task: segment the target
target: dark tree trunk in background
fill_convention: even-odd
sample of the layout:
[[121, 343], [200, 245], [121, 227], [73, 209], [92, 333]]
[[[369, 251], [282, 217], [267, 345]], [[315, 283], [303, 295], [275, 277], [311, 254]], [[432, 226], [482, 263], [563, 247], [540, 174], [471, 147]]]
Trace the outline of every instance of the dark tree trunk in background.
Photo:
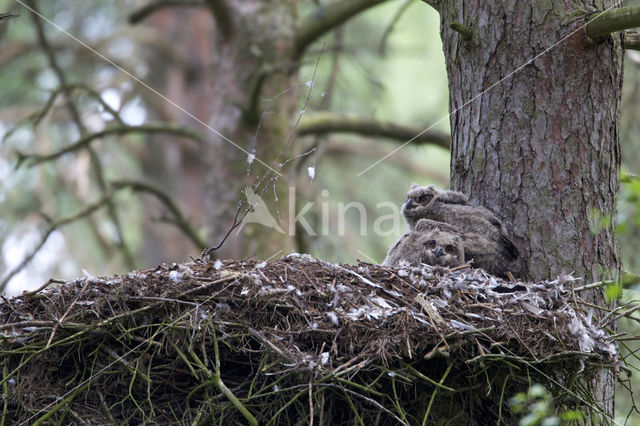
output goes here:
[[[441, 33], [449, 78], [452, 139], [451, 158], [452, 187], [467, 194], [473, 202], [489, 207], [503, 219], [528, 262], [529, 279], [555, 278], [558, 274], [571, 273], [590, 282], [616, 277], [620, 268], [615, 239], [613, 219], [620, 161], [618, 126], [623, 54], [620, 35], [608, 36], [593, 43], [581, 29], [567, 39], [563, 39], [584, 24], [590, 2], [568, 2], [532, 2], [528, 0], [478, 1], [446, 0], [441, 2]], [[613, 377], [603, 373], [598, 382], [600, 403], [607, 412], [613, 414]], [[449, 26], [455, 22], [460, 23], [472, 30], [472, 40], [466, 40]], [[600, 297], [593, 293], [591, 301]]]
[[[213, 56], [211, 73], [213, 77], [212, 109], [209, 124], [249, 152], [255, 151], [256, 157], [271, 166], [275, 159], [287, 140], [298, 101], [299, 92], [294, 90], [269, 102], [264, 101], [296, 85], [298, 64], [293, 62], [295, 43], [295, 27], [297, 16], [297, 1], [291, 0], [274, 2], [235, 0], [228, 2], [229, 10], [225, 11], [215, 9], [216, 0], [210, 0], [218, 31], [212, 44]], [[213, 146], [208, 150], [206, 160], [209, 168], [206, 179], [209, 223], [211, 231], [210, 240], [215, 245], [230, 227], [236, 211], [236, 203], [247, 166], [247, 154], [209, 132]], [[218, 256], [225, 257], [238, 257], [256, 253], [260, 257], [270, 257], [281, 249], [286, 252], [292, 248], [290, 238], [266, 227], [255, 224], [256, 228], [249, 228], [250, 238], [232, 238]], [[276, 188], [280, 210], [286, 212], [287, 176], [282, 176]], [[263, 194], [263, 202], [275, 216], [274, 190], [270, 189]], [[257, 178], [271, 171], [255, 160], [252, 167]], [[292, 154], [294, 148], [289, 146], [280, 162]], [[257, 125], [262, 118], [261, 129], [255, 140]], [[272, 112], [261, 117], [265, 108]]]
[[[255, 156], [270, 165], [287, 140], [296, 111], [300, 92], [293, 90], [268, 104], [265, 100], [296, 85], [298, 63], [294, 61], [297, 4], [295, 0], [268, 2], [257, 0], [230, 0], [224, 3], [213, 0], [206, 3], [210, 8], [182, 9], [170, 8], [155, 13], [148, 22], [169, 40], [177, 40], [177, 45], [191, 47], [182, 53], [185, 63], [182, 67], [175, 67], [165, 73], [165, 81], [154, 87], [165, 87], [162, 92], [186, 110], [248, 152], [256, 148]], [[232, 226], [247, 166], [247, 154], [170, 104], [163, 103], [162, 118], [199, 130], [205, 137], [206, 145], [198, 147], [187, 142], [178, 146], [166, 144], [164, 154], [157, 153], [157, 140], [150, 140], [150, 152], [155, 154], [145, 158], [147, 171], [157, 176], [156, 182], [164, 183], [162, 177], [181, 176], [178, 180], [166, 182], [180, 204], [192, 206], [188, 209], [200, 215], [191, 220], [208, 231], [206, 239], [213, 245], [217, 244]], [[248, 224], [249, 238], [238, 238], [235, 230], [223, 247], [212, 255], [225, 258], [241, 258], [251, 254], [267, 258], [280, 249], [291, 251], [292, 239], [267, 227]], [[194, 251], [174, 243], [174, 234], [162, 232], [150, 234], [151, 252], [165, 246], [183, 256]], [[277, 186], [280, 210], [287, 212], [287, 176], [281, 176]], [[252, 165], [252, 177], [249, 184], [270, 170], [255, 160]], [[270, 189], [264, 193], [264, 202], [275, 216], [274, 190]], [[289, 147], [280, 162], [289, 157], [296, 147]], [[266, 107], [273, 113], [261, 117]], [[256, 130], [261, 119], [261, 129], [256, 140]], [[163, 260], [174, 257], [165, 252]]]

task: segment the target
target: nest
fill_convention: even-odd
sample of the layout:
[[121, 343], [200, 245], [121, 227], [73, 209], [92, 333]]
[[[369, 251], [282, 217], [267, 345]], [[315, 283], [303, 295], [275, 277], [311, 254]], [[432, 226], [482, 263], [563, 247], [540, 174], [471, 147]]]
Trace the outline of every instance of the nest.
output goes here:
[[585, 410], [591, 403], [588, 381], [600, 368], [617, 368], [617, 350], [604, 331], [591, 324], [590, 317], [575, 305], [574, 279], [567, 277], [535, 283], [507, 282], [471, 268], [453, 270], [427, 266], [390, 269], [371, 264], [335, 265], [295, 253], [273, 262], [239, 261], [196, 262], [168, 265], [114, 277], [88, 277], [8, 300], [0, 307], [3, 381], [3, 422], [152, 423], [288, 424], [313, 423], [435, 424], [445, 419], [454, 424], [512, 423], [516, 418], [505, 401], [533, 383], [542, 383], [556, 395], [561, 405]]

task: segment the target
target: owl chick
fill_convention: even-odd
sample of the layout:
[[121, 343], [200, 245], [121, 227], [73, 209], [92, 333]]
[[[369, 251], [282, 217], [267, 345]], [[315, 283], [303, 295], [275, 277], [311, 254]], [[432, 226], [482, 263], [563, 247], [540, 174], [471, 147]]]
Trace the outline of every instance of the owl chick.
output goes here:
[[403, 205], [401, 211], [411, 231], [415, 230], [415, 226], [420, 219], [426, 218], [425, 210], [436, 202], [457, 205], [469, 205], [469, 201], [465, 195], [459, 192], [450, 190], [445, 191], [436, 188], [432, 185], [424, 186], [420, 186], [414, 183], [408, 193], [406, 202]]
[[[464, 194], [454, 191], [445, 191], [437, 189], [432, 186], [421, 187], [413, 185], [402, 208], [402, 212], [411, 230], [429, 227], [432, 221], [442, 222], [455, 226], [464, 237], [464, 251], [467, 260], [473, 259], [472, 265], [484, 269], [493, 274], [504, 277], [509, 271], [516, 276], [525, 276], [525, 265], [517, 248], [509, 238], [505, 227], [493, 212], [483, 207], [470, 205]], [[431, 219], [419, 227], [420, 219]]]
[[463, 238], [456, 228], [447, 224], [424, 220], [419, 225], [423, 225], [420, 230], [404, 234], [389, 251], [382, 266], [399, 266], [400, 262], [404, 260], [411, 266], [417, 266], [422, 263], [433, 265], [452, 267], [461, 265], [465, 260]]

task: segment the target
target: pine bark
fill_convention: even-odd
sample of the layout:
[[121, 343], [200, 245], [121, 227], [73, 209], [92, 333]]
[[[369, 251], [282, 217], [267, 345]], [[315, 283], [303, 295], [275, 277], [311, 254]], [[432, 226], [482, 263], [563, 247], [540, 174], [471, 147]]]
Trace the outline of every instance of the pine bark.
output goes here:
[[[452, 140], [451, 147], [451, 187], [467, 194], [473, 202], [488, 207], [501, 217], [513, 235], [513, 239], [527, 261], [529, 278], [535, 280], [571, 273], [589, 282], [616, 277], [620, 269], [613, 224], [620, 158], [618, 129], [622, 74], [622, 56], [621, 35], [616, 33], [592, 42], [582, 28], [590, 11], [591, 2], [531, 2], [527, 0], [480, 1], [447, 0], [440, 2], [441, 32], [449, 81]], [[604, 372], [595, 384], [600, 393], [600, 404], [609, 413], [613, 413], [613, 378]], [[471, 38], [450, 28], [455, 22], [471, 30]], [[602, 303], [601, 295], [594, 293], [588, 299]]]

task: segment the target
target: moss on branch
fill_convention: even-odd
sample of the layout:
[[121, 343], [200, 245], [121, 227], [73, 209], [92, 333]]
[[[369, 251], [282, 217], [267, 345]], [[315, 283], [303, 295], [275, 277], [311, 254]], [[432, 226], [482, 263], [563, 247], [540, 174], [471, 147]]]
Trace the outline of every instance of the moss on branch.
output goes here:
[[614, 32], [634, 28], [640, 26], [640, 6], [627, 7], [608, 10], [604, 12], [596, 13], [590, 16], [588, 24], [586, 26], [586, 35], [592, 39], [598, 38]]
[[353, 115], [345, 115], [329, 113], [306, 114], [296, 130], [300, 136], [315, 134], [338, 133], [350, 133], [365, 136], [372, 136], [389, 138], [404, 142], [411, 140], [418, 144], [433, 144], [449, 150], [450, 144], [450, 137], [447, 133], [436, 130], [431, 130], [425, 131], [424, 129], [398, 125], [373, 119], [361, 117]]

